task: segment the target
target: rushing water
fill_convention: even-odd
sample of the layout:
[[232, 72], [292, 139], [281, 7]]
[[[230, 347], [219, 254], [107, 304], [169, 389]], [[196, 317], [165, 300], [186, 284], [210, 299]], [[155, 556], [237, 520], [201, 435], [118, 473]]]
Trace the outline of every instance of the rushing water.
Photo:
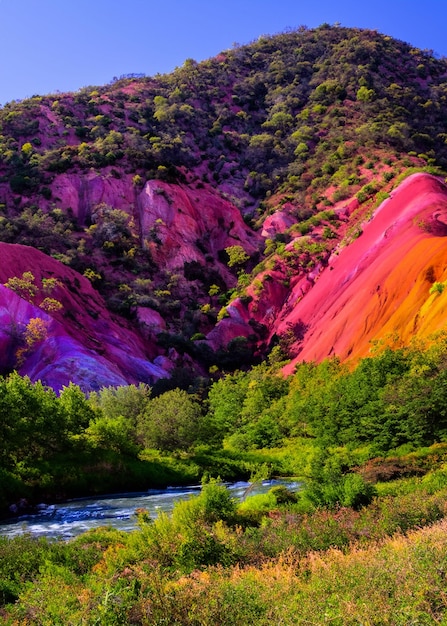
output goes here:
[[[25, 533], [30, 533], [35, 537], [44, 536], [50, 538], [69, 539], [90, 529], [106, 525], [126, 531], [134, 530], [137, 526], [137, 522], [135, 514], [136, 509], [144, 507], [154, 519], [161, 512], [171, 512], [176, 501], [188, 498], [200, 492], [200, 485], [190, 487], [170, 488], [139, 493], [123, 494], [84, 499], [78, 499], [55, 505], [40, 505], [38, 513], [25, 515], [9, 520], [0, 523], [0, 535], [12, 537]], [[233, 496], [242, 499], [249, 489], [250, 495], [268, 492], [271, 487], [283, 483], [293, 490], [299, 487], [298, 483], [284, 481], [270, 480], [253, 486], [245, 481], [227, 485]]]

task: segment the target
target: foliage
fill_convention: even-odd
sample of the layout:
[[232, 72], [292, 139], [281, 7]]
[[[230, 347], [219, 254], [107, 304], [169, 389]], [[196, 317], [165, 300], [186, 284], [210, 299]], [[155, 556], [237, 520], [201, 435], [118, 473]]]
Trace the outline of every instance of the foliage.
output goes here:
[[429, 291], [430, 294], [442, 294], [445, 288], [445, 284], [441, 282], [434, 282]]
[[95, 529], [68, 542], [52, 542], [27, 536], [0, 540], [0, 599], [6, 623], [88, 623], [103, 621], [113, 624], [146, 623], [162, 623], [202, 624], [271, 623], [276, 620], [286, 624], [324, 623], [329, 611], [335, 623], [377, 623], [377, 606], [390, 623], [404, 624], [427, 616], [427, 623], [442, 620], [447, 610], [444, 600], [445, 520], [445, 483], [430, 493], [424, 489], [424, 481], [414, 484], [410, 494], [380, 497], [359, 511], [345, 507], [330, 511], [320, 509], [310, 513], [297, 512], [297, 504], [290, 500], [284, 505], [276, 495], [273, 511], [256, 505], [258, 517], [252, 522], [246, 505], [237, 507], [224, 487], [217, 480], [205, 484], [200, 495], [176, 505], [171, 516], [163, 514], [152, 521], [144, 510], [139, 512], [140, 529], [130, 534], [106, 528]]
[[14, 291], [24, 298], [28, 300], [32, 301], [35, 296], [37, 292], [37, 287], [35, 284], [35, 278], [31, 271], [27, 271], [22, 274], [22, 277], [13, 277], [9, 279], [5, 284], [6, 287]]
[[[444, 356], [445, 338], [438, 337], [437, 343], [430, 346], [417, 345], [394, 351], [387, 349], [373, 357], [362, 359], [353, 371], [333, 360], [319, 364], [303, 363], [289, 380], [277, 373], [278, 363], [258, 365], [248, 372], [237, 372], [218, 379], [209, 388], [206, 403], [176, 387], [153, 397], [145, 385], [103, 389], [87, 398], [75, 384], [64, 388], [58, 396], [50, 389], [14, 374], [0, 380], [0, 409], [4, 416], [1, 427], [2, 446], [0, 469], [6, 472], [4, 498], [10, 498], [15, 479], [22, 485], [14, 491], [28, 495], [28, 485], [38, 490], [45, 484], [54, 486], [59, 474], [60, 455], [66, 454], [69, 464], [76, 454], [86, 456], [82, 462], [88, 467], [91, 458], [108, 455], [114, 465], [120, 458], [141, 464], [141, 472], [159, 471], [161, 483], [170, 461], [141, 455], [145, 448], [158, 449], [164, 454], [187, 454], [179, 475], [199, 476], [206, 471], [232, 478], [250, 474], [246, 460], [257, 449], [272, 450], [270, 465], [280, 472], [297, 471], [307, 480], [307, 501], [317, 504], [361, 506], [375, 494], [359, 473], [352, 470], [360, 461], [351, 456], [337, 456], [334, 446], [365, 449], [361, 462], [402, 446], [422, 446], [445, 440], [447, 429], [444, 389], [447, 373]], [[282, 446], [282, 461], [275, 460], [276, 449]], [[289, 437], [297, 442], [295, 448], [286, 442]], [[78, 478], [85, 486], [82, 471]], [[206, 452], [202, 444], [212, 446]], [[264, 463], [259, 456], [254, 463]]]
[[194, 402], [184, 390], [178, 389], [173, 389], [156, 398], [149, 400], [143, 414], [141, 426], [141, 436], [145, 446], [151, 448], [159, 448], [167, 450], [187, 449], [197, 440], [200, 430], [201, 409], [198, 403]]
[[242, 265], [248, 261], [249, 257], [245, 252], [241, 245], [236, 245], [225, 248], [226, 253], [227, 253], [229, 258], [228, 262], [228, 266], [230, 267]]
[[16, 354], [16, 361], [18, 366], [22, 365], [27, 355], [35, 350], [37, 345], [42, 342], [47, 338], [48, 330], [48, 323], [44, 320], [38, 317], [36, 318], [31, 318], [25, 328], [22, 338], [23, 346], [17, 349]]
[[275, 366], [260, 365], [253, 368], [249, 373], [237, 372], [222, 379], [213, 384], [209, 393], [209, 411], [207, 419], [213, 435], [221, 440], [226, 437], [228, 445], [237, 449], [271, 447], [279, 443], [282, 438], [282, 431], [276, 420], [278, 409], [275, 404], [285, 393], [288, 387], [287, 381], [280, 376], [275, 374]]

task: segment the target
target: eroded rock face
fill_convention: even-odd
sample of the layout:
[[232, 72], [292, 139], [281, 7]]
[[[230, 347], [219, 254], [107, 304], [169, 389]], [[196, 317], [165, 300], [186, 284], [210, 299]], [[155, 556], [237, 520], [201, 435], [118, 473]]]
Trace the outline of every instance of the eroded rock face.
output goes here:
[[[259, 248], [261, 237], [246, 226], [238, 209], [230, 202], [222, 198], [210, 188], [193, 188], [171, 184], [157, 180], [149, 180], [141, 190], [133, 185], [131, 175], [122, 174], [119, 180], [111, 175], [100, 175], [94, 172], [84, 174], [62, 174], [56, 177], [52, 185], [53, 200], [65, 211], [72, 211], [81, 225], [89, 223], [96, 206], [103, 204], [126, 212], [135, 220], [143, 246], [149, 247], [157, 262], [163, 262], [168, 269], [183, 268], [184, 263], [194, 261], [205, 263], [205, 254], [211, 255], [217, 260], [218, 253], [228, 246], [241, 244], [249, 255]], [[226, 271], [223, 265], [221, 271]]]
[[72, 212], [82, 226], [89, 222], [94, 207], [103, 203], [111, 207], [120, 209], [133, 215], [137, 192], [132, 184], [132, 176], [124, 174], [118, 179], [110, 174], [101, 175], [93, 171], [85, 174], [64, 173], [57, 176], [52, 184], [52, 201], [57, 203], [63, 210]]
[[[194, 189], [153, 180], [147, 182], [138, 198], [139, 219], [143, 240], [147, 240], [151, 236], [159, 241], [155, 254], [158, 259], [163, 259], [169, 269], [183, 268], [184, 263], [194, 261], [206, 264], [205, 255], [211, 255], [216, 259], [219, 252], [232, 245], [241, 244], [247, 253], [251, 254], [258, 248], [260, 239], [245, 225], [238, 209], [233, 205], [208, 189]], [[227, 271], [222, 266], [221, 271]]]
[[[224, 283], [229, 286], [235, 281], [234, 277], [222, 261], [222, 254], [227, 246], [241, 245], [247, 254], [251, 255], [263, 246], [263, 237], [252, 230], [245, 224], [239, 209], [208, 185], [194, 186], [172, 184], [157, 180], [148, 180], [143, 188], [134, 185], [130, 174], [120, 173], [119, 179], [110, 172], [101, 174], [92, 171], [85, 174], [61, 174], [56, 177], [52, 185], [52, 202], [56, 201], [59, 207], [75, 216], [80, 226], [87, 226], [93, 221], [99, 225], [101, 221], [99, 207], [105, 206], [123, 211], [128, 214], [137, 233], [140, 245], [149, 252], [153, 262], [164, 270], [185, 272], [185, 264], [196, 263], [219, 273]], [[44, 209], [45, 201], [41, 199], [41, 203]]]
[[[263, 238], [245, 224], [239, 209], [206, 184], [177, 185], [151, 179], [142, 187], [133, 180], [132, 174], [105, 168], [101, 171], [58, 173], [51, 184], [51, 200], [40, 197], [36, 200], [42, 210], [50, 210], [56, 204], [62, 211], [75, 217], [80, 231], [93, 223], [99, 228], [108, 208], [128, 213], [134, 239], [149, 255], [152, 265], [159, 268], [162, 281], [164, 273], [175, 272], [180, 278], [182, 292], [189, 306], [198, 289], [196, 283], [205, 274], [224, 289], [235, 285], [236, 277], [224, 261], [226, 247], [240, 245], [249, 256], [261, 249]], [[165, 375], [174, 365], [170, 356], [159, 353], [164, 351], [156, 346], [157, 334], [171, 329], [170, 321], [150, 308], [136, 307], [133, 325], [111, 316], [100, 296], [86, 279], [63, 265], [31, 248], [0, 244], [0, 281], [4, 283], [10, 278], [32, 269], [38, 282], [43, 278], [57, 277], [61, 285], [55, 295], [63, 304], [62, 313], [52, 313], [48, 321], [48, 339], [33, 351], [40, 356], [33, 359], [28, 355], [20, 370], [36, 379], [41, 375], [54, 386], [59, 387], [71, 379], [80, 383], [86, 389], [108, 384], [122, 384], [139, 380], [152, 381]], [[4, 324], [17, 323], [23, 331], [32, 316], [40, 316], [41, 310], [31, 310], [27, 316], [23, 313], [11, 314]], [[3, 370], [15, 365], [14, 356], [21, 340], [10, 341], [5, 338], [4, 354], [8, 354]], [[2, 295], [7, 309], [15, 299], [14, 294]], [[153, 364], [153, 360], [164, 355], [163, 366]], [[38, 359], [53, 365], [43, 370]], [[158, 277], [156, 272], [151, 283], [156, 291]], [[205, 292], [203, 301], [208, 302], [209, 296]], [[76, 359], [80, 369], [76, 375]], [[33, 304], [40, 305], [39, 297]]]
[[[246, 288], [245, 296], [231, 302], [223, 319], [207, 332], [204, 342], [213, 350], [224, 348], [236, 337], [244, 337], [258, 346], [285, 336], [295, 357], [285, 372], [290, 373], [297, 361], [319, 361], [334, 354], [343, 360], [366, 356], [373, 341], [389, 341], [392, 336], [405, 346], [415, 335], [425, 337], [445, 326], [446, 305], [442, 294], [429, 292], [434, 281], [447, 282], [447, 187], [442, 181], [425, 173], [409, 177], [362, 227], [363, 234], [348, 246], [342, 247], [307, 269], [304, 262], [294, 273], [279, 259]], [[39, 306], [43, 297], [38, 294], [31, 303], [0, 285], [0, 329], [1, 369], [4, 373], [14, 367], [34, 380], [40, 379], [57, 389], [73, 381], [87, 391], [106, 385], [117, 385], [143, 381], [150, 383], [169, 374], [179, 356], [156, 346], [157, 334], [170, 330], [169, 323], [158, 311], [145, 307], [136, 307], [134, 324], [111, 315], [100, 296], [85, 277], [31, 247], [0, 243], [0, 283], [31, 270], [40, 289], [43, 278], [57, 278], [58, 286], [53, 296], [62, 303], [62, 310], [47, 314]], [[195, 272], [210, 266], [229, 283], [236, 279], [218, 257], [227, 246], [241, 245], [248, 254], [254, 254], [262, 245], [262, 236], [248, 229], [236, 207], [209, 188], [174, 185], [159, 181], [148, 181], [143, 189], [135, 190], [130, 180], [107, 178], [91, 173], [83, 177], [74, 174], [58, 176], [63, 206], [88, 221], [95, 206], [104, 203], [129, 213], [138, 224], [143, 246], [150, 247], [151, 255], [158, 267], [183, 272], [188, 263], [196, 263]], [[17, 361], [27, 324], [34, 318], [42, 319], [46, 335]], [[267, 222], [265, 236], [287, 229], [290, 215], [286, 214]]]
[[[121, 385], [142, 381], [151, 383], [167, 375], [166, 368], [155, 364], [150, 359], [151, 351], [136, 331], [111, 316], [99, 294], [95, 291], [87, 279], [54, 259], [33, 248], [19, 245], [0, 243], [0, 280], [3, 284], [10, 278], [32, 270], [37, 287], [42, 285], [42, 278], [56, 278], [59, 284], [52, 296], [62, 304], [62, 309], [51, 314], [47, 313], [38, 306], [42, 299], [39, 293], [32, 304], [10, 289], [0, 284], [0, 344], [3, 356], [2, 363], [3, 372], [17, 366], [21, 375], [29, 375], [32, 380], [40, 380], [57, 390], [73, 381], [86, 391], [112, 385]], [[19, 349], [24, 346], [24, 334], [31, 320], [37, 318], [42, 321], [42, 338], [23, 354], [21, 359], [17, 359]]]
[[395, 346], [406, 345], [416, 336], [427, 337], [444, 328], [447, 304], [441, 294], [429, 294], [433, 282], [447, 282], [447, 186], [437, 178], [426, 174], [415, 174], [403, 182], [362, 227], [363, 234], [351, 244], [340, 248], [307, 271], [299, 270], [287, 280], [287, 272], [277, 260], [275, 268], [257, 276], [258, 290], [253, 284], [247, 287], [247, 299], [238, 298], [227, 307], [227, 316], [209, 334], [207, 339], [214, 348], [223, 346], [236, 336], [249, 337], [254, 327], [266, 329], [267, 342], [284, 338], [294, 358], [284, 371], [291, 374], [296, 363], [302, 361], [320, 361], [333, 355], [343, 360], [357, 359], [368, 354], [375, 341]]
[[279, 317], [274, 330], [279, 334], [300, 325], [305, 331], [294, 347], [299, 354], [285, 370], [289, 374], [297, 361], [320, 361], [335, 354], [343, 360], [362, 357], [368, 354], [375, 340], [396, 345], [406, 345], [416, 336], [426, 337], [445, 327], [446, 304], [443, 298], [430, 293], [430, 288], [435, 281], [447, 281], [447, 231], [445, 226], [447, 211], [447, 187], [442, 181], [426, 174], [415, 174], [409, 178], [381, 205], [368, 223], [364, 224], [363, 233], [356, 241], [333, 256], [305, 297], [296, 297], [294, 307]]

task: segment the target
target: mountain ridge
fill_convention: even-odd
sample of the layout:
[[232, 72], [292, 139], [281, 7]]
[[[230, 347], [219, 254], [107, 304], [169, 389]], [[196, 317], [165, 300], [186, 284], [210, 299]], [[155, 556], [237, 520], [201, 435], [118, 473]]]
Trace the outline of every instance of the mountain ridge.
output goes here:
[[[334, 282], [339, 262], [367, 242], [372, 227], [387, 210], [403, 216], [406, 207], [425, 219], [424, 191], [398, 205], [395, 200], [415, 185], [435, 185], [435, 178], [415, 177], [398, 185], [402, 178], [415, 171], [432, 172], [442, 184], [447, 157], [447, 127], [443, 113], [447, 104], [447, 61], [373, 31], [324, 25], [312, 30], [301, 28], [223, 52], [200, 64], [190, 60], [167, 76], [120, 79], [107, 86], [10, 103], [0, 110], [0, 232], [4, 260], [10, 245], [25, 244], [63, 263], [54, 274], [66, 279], [65, 266], [79, 275], [78, 302], [65, 298], [63, 312], [47, 312], [73, 336], [72, 323], [63, 316], [70, 311], [80, 319], [82, 351], [93, 345], [91, 375], [79, 379], [85, 391], [107, 384], [107, 376], [96, 376], [94, 362], [109, 354], [110, 384], [140, 380], [150, 383], [180, 368], [188, 370], [191, 376], [207, 376], [210, 367], [226, 371], [262, 360], [277, 343], [293, 365], [297, 359], [354, 358], [367, 354], [371, 344], [397, 332], [409, 342], [416, 313], [401, 314], [400, 323], [384, 319], [381, 311], [385, 306], [371, 286], [355, 310], [367, 316], [358, 322], [357, 340], [349, 329], [349, 311], [362, 288], [346, 302], [345, 321], [332, 331], [333, 319], [319, 313], [327, 297], [320, 285]], [[20, 330], [9, 343], [2, 371], [14, 368], [37, 377], [36, 363], [52, 333], [33, 354], [25, 346], [29, 314], [14, 321]], [[431, 308], [423, 300], [421, 284], [416, 307], [428, 330], [442, 328], [441, 292]], [[41, 281], [43, 269], [54, 262], [30, 257], [29, 267], [5, 263], [0, 280], [6, 282], [32, 270]], [[101, 306], [97, 317], [108, 321], [112, 341], [79, 313], [87, 293]], [[424, 289], [443, 282], [441, 249], [428, 278]], [[399, 260], [400, 252], [386, 252], [408, 280], [419, 281], [412, 268]], [[114, 334], [137, 355], [133, 366], [117, 353]], [[424, 256], [444, 232], [443, 221], [430, 221], [431, 239]], [[53, 386], [67, 385], [73, 369], [61, 367]], [[414, 246], [429, 235], [412, 227]], [[387, 296], [388, 307], [398, 291], [395, 283]], [[386, 228], [401, 228], [390, 216]], [[384, 334], [377, 329], [378, 320], [383, 320]], [[320, 330], [313, 319], [320, 314]], [[32, 314], [43, 319], [38, 307]], [[12, 246], [11, 259], [18, 258]]]

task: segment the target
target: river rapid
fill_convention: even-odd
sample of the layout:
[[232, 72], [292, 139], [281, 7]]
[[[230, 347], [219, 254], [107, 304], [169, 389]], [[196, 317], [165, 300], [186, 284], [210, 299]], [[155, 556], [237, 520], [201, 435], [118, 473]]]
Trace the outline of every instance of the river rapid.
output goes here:
[[[145, 508], [153, 519], [161, 512], [171, 512], [176, 501], [187, 499], [200, 493], [201, 486], [191, 486], [189, 487], [173, 487], [162, 490], [152, 490], [142, 493], [131, 493], [103, 496], [92, 498], [78, 499], [54, 505], [39, 505], [36, 512], [0, 522], [0, 535], [12, 538], [28, 532], [31, 536], [67, 540], [88, 530], [103, 526], [110, 526], [125, 531], [134, 530], [137, 526], [136, 509]], [[226, 485], [235, 498], [242, 499], [248, 494], [252, 495], [266, 492], [275, 485], [285, 485], [292, 490], [299, 489], [299, 483], [282, 480], [268, 480], [252, 485], [245, 481]]]

